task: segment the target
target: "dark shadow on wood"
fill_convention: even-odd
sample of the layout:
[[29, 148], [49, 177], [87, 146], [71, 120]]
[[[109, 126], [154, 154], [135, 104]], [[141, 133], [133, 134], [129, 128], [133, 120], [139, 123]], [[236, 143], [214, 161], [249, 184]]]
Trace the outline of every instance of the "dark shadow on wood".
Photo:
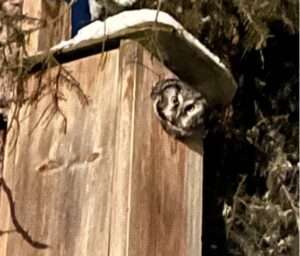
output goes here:
[[199, 128], [199, 132], [196, 133], [191, 136], [190, 136], [183, 138], [179, 138], [179, 141], [184, 144], [190, 149], [195, 152], [199, 153], [199, 154], [203, 155], [203, 146], [204, 132], [205, 134], [204, 128]]
[[[105, 52], [118, 48], [120, 44], [120, 40], [116, 39], [112, 39], [108, 42], [104, 42], [97, 45], [92, 46], [86, 46], [76, 50], [77, 51], [72, 51], [61, 53], [63, 52], [58, 51], [53, 54], [53, 56], [57, 62], [57, 63], [62, 64], [66, 63], [93, 55], [103, 52]], [[25, 62], [25, 66], [30, 68], [27, 70], [28, 74], [35, 73], [46, 68], [50, 68], [51, 67], [56, 66], [56, 63], [50, 64], [52, 63], [48, 63], [48, 60], [47, 55], [43, 57], [45, 58], [41, 58], [41, 61], [36, 63], [31, 63], [31, 62], [30, 58], [24, 60]]]
[[34, 240], [27, 231], [23, 228], [18, 219], [16, 215], [15, 203], [14, 203], [12, 194], [11, 190], [4, 180], [4, 178], [0, 178], [0, 188], [2, 188], [7, 197], [9, 204], [11, 216], [12, 221], [16, 229], [15, 232], [16, 232], [21, 235], [23, 239], [27, 242], [33, 247], [37, 249], [46, 249], [50, 247], [47, 244]]

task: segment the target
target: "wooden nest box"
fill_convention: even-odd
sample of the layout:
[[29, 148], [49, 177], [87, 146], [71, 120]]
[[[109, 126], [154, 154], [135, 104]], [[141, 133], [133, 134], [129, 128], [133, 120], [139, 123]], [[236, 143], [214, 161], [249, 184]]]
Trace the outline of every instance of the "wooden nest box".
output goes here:
[[[47, 52], [37, 52], [39, 43], [31, 43], [32, 56], [26, 60], [32, 64], [32, 71], [38, 71], [49, 56], [54, 57], [73, 76], [88, 99], [88, 104], [83, 106], [78, 98], [77, 87], [68, 86], [68, 79], [61, 79], [58, 84], [60, 92], [59, 111], [49, 121], [51, 97], [44, 96], [36, 105], [24, 106], [19, 113], [18, 139], [13, 150], [14, 128], [8, 133], [3, 176], [13, 199], [13, 211], [5, 193], [0, 193], [0, 230], [15, 230], [0, 236], [0, 256], [22, 255], [87, 256], [105, 255], [116, 256], [201, 256], [202, 200], [202, 151], [196, 152], [168, 135], [161, 127], [153, 113], [150, 95], [152, 87], [159, 79], [177, 77], [198, 88], [205, 95], [212, 106], [229, 104], [237, 87], [230, 73], [216, 57], [197, 41], [167, 14], [161, 13], [155, 22], [156, 10], [141, 10], [122, 13], [108, 19], [105, 25], [101, 22], [84, 29], [76, 37], [53, 48]], [[27, 83], [29, 88], [50, 84], [62, 68], [52, 66], [41, 77], [33, 74]], [[30, 40], [44, 40], [50, 33], [44, 33]], [[114, 27], [117, 18], [123, 20], [124, 26]], [[108, 29], [105, 35], [101, 34], [104, 28]]]

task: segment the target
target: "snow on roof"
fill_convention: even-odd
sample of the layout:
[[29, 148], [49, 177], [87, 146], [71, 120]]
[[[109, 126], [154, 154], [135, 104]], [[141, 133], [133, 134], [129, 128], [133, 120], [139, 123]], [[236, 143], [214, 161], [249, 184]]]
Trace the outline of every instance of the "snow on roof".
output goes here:
[[[204, 94], [211, 105], [215, 105], [220, 104], [225, 105], [230, 103], [236, 91], [237, 85], [231, 73], [220, 60], [216, 55], [215, 55], [171, 16], [165, 12], [148, 9], [125, 11], [110, 17], [103, 21], [96, 21], [79, 30], [76, 36], [68, 41], [64, 41], [51, 48], [50, 52], [54, 54], [65, 54], [105, 42], [109, 43], [112, 39], [122, 39], [131, 38], [138, 41], [147, 49], [155, 55], [157, 50], [163, 53], [159, 58], [166, 66], [180, 78], [196, 88]], [[154, 50], [146, 37], [156, 33], [160, 35]]]
[[80, 43], [86, 41], [93, 39], [100, 39], [116, 33], [119, 31], [137, 26], [145, 23], [154, 22], [172, 27], [179, 33], [191, 44], [198, 48], [217, 64], [223, 68], [225, 68], [224, 64], [220, 60], [217, 56], [212, 53], [190, 33], [184, 29], [182, 25], [179, 23], [172, 17], [168, 14], [164, 12], [150, 9], [141, 9], [137, 10], [125, 11], [113, 16], [109, 17], [104, 21], [95, 21], [79, 30], [76, 36], [68, 41], [63, 41], [57, 45], [51, 48], [51, 50], [56, 50], [65, 49]]

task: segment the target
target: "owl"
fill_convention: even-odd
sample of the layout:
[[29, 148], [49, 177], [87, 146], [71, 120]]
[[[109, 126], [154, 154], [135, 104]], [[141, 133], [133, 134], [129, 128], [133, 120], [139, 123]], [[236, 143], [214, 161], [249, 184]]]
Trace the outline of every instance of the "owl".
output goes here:
[[152, 90], [151, 95], [153, 102], [153, 106], [155, 114], [160, 121], [164, 129], [172, 136], [179, 138], [190, 136], [202, 130], [204, 122], [204, 114], [207, 107], [207, 102], [201, 93], [185, 83], [177, 79], [165, 79], [156, 83]]
[[137, 0], [89, 0], [89, 7], [91, 18], [91, 20], [103, 19], [109, 16], [117, 13], [132, 6]]

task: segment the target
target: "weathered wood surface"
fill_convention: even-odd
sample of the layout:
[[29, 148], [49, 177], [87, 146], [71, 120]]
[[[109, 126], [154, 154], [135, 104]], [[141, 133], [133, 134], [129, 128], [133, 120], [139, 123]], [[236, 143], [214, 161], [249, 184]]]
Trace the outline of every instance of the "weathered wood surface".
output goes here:
[[36, 28], [43, 24], [45, 25], [31, 34], [27, 43], [26, 48], [28, 55], [33, 55], [40, 51], [47, 51], [54, 45], [58, 43], [63, 40], [66, 40], [70, 38], [70, 21], [71, 14], [66, 2], [61, 0], [24, 0], [23, 7], [23, 14], [41, 21], [42, 22], [37, 22], [37, 21], [32, 24], [24, 24], [24, 29], [29, 29]]
[[[158, 79], [157, 73], [162, 77], [170, 77], [174, 76], [144, 50], [135, 43], [127, 41], [117, 50], [79, 60], [65, 65], [80, 83], [90, 102], [88, 106], [82, 107], [73, 91], [64, 90], [66, 101], [60, 102], [60, 106], [67, 119], [67, 134], [63, 133], [63, 117], [57, 114], [46, 128], [44, 121], [32, 131], [48, 103], [50, 98], [45, 97], [38, 105], [22, 109], [20, 116], [20, 131], [16, 148], [12, 151], [15, 128], [9, 132], [5, 158], [4, 177], [8, 192], [1, 189], [0, 208], [0, 231], [13, 231], [0, 235], [0, 256], [20, 255], [25, 256], [37, 255], [74, 256], [78, 255], [145, 256], [169, 255], [180, 256], [201, 256], [202, 170], [202, 154], [193, 151], [183, 144], [169, 137], [163, 130], [153, 114], [150, 96], [151, 87]], [[57, 69], [54, 68], [43, 77], [45, 83], [55, 76]], [[7, 194], [10, 192], [14, 202], [12, 215]], [[31, 87], [37, 84], [37, 79], [32, 78], [30, 82]], [[49, 248], [42, 249], [47, 244]]]

